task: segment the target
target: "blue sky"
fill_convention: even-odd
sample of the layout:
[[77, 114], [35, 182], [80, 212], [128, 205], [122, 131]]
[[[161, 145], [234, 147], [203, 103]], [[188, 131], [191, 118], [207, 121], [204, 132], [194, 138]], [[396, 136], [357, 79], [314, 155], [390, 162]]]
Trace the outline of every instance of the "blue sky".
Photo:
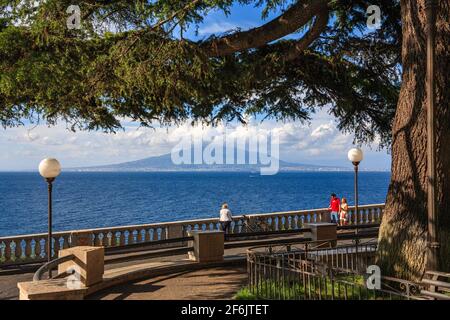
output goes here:
[[[99, 132], [83, 132], [71, 133], [62, 123], [50, 128], [44, 125], [2, 129], [0, 136], [0, 171], [34, 170], [40, 161], [43, 157], [57, 157], [64, 167], [76, 167], [118, 163], [169, 153], [180, 137], [199, 132], [206, 135], [214, 134], [214, 128], [191, 127], [187, 124], [178, 127], [149, 129], [140, 128], [124, 119], [123, 124], [126, 129], [115, 134], [106, 134]], [[239, 134], [248, 134], [256, 130], [276, 130], [281, 135], [280, 155], [281, 159], [292, 162], [340, 166], [350, 166], [346, 156], [348, 149], [353, 146], [353, 136], [340, 133], [336, 128], [335, 119], [327, 113], [326, 109], [315, 114], [310, 124], [303, 124], [291, 122], [286, 123], [270, 121], [262, 123], [256, 120], [251, 120], [249, 126], [245, 128], [235, 124], [228, 125], [226, 129], [235, 131]], [[228, 18], [221, 12], [210, 12], [198, 30], [198, 38], [205, 38], [213, 34], [218, 34], [238, 28], [244, 30], [261, 24], [260, 9], [256, 9], [251, 6], [239, 7], [235, 6]], [[390, 170], [390, 157], [385, 150], [377, 152], [377, 145], [364, 147], [366, 156], [361, 169], [376, 170]], [[188, 33], [193, 37], [193, 29]], [[269, 19], [276, 14], [272, 13]]]

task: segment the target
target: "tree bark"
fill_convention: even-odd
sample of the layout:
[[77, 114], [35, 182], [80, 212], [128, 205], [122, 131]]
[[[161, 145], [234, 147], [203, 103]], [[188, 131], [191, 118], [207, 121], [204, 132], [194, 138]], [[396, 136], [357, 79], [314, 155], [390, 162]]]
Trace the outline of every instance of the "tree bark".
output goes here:
[[[426, 27], [425, 0], [401, 0], [403, 37], [402, 52], [403, 68], [402, 85], [396, 115], [393, 126], [392, 165], [392, 175], [379, 237], [378, 263], [384, 275], [390, 275], [415, 280], [421, 279], [426, 267], [427, 231], [427, 114], [426, 91]], [[440, 243], [440, 269], [446, 271], [450, 270], [450, 104], [449, 83], [450, 65], [449, 56], [450, 32], [449, 28], [450, 4], [447, 0], [438, 0], [436, 34], [435, 85], [436, 109], [437, 191], [438, 236]]]

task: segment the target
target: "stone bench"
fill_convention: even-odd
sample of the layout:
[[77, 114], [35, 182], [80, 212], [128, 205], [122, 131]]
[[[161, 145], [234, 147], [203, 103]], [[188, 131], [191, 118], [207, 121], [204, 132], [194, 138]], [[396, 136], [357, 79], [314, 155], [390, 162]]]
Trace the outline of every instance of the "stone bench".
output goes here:
[[74, 288], [69, 284], [67, 279], [49, 279], [47, 280], [34, 281], [26, 282], [22, 282], [18, 283], [19, 293], [20, 291], [19, 299], [22, 300], [83, 300], [87, 288], [82, 285], [77, 288]]

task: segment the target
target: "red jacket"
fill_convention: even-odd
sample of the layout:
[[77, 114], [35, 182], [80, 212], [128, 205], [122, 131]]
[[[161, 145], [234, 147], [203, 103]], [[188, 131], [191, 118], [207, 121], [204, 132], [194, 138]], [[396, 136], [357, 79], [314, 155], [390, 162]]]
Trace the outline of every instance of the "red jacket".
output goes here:
[[340, 199], [336, 197], [337, 198], [332, 199], [330, 203], [331, 211], [334, 212], [339, 212], [340, 210]]

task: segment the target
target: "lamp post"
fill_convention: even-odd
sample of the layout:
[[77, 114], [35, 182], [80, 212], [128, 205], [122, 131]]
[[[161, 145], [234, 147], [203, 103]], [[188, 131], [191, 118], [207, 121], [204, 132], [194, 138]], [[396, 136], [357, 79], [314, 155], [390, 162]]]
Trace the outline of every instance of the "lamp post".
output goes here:
[[[364, 157], [363, 151], [359, 148], [352, 148], [348, 153], [348, 158], [352, 163], [354, 167], [354, 171], [355, 173], [354, 177], [355, 207], [356, 219], [355, 217], [356, 229], [356, 237], [358, 237], [358, 218], [359, 219], [358, 215], [359, 211], [358, 192], [358, 173], [359, 165], [363, 159]], [[358, 244], [358, 238], [356, 240], [356, 244]]]
[[[57, 159], [50, 158], [46, 158], [40, 162], [39, 167], [39, 172], [42, 177], [47, 181], [48, 189], [48, 229], [47, 250], [48, 262], [50, 262], [52, 257], [52, 184], [56, 177], [60, 174], [61, 170], [60, 164]], [[49, 270], [49, 279], [52, 275], [51, 270]]]
[[436, 14], [437, 0], [425, 0], [425, 6], [427, 21], [427, 84], [426, 86], [427, 96], [427, 159], [428, 177], [427, 181], [428, 185], [427, 191], [428, 197], [427, 201], [428, 213], [427, 269], [432, 270], [439, 270], [439, 250], [440, 246], [437, 234], [437, 208], [436, 185], [437, 181], [436, 176], [436, 140], [435, 133], [436, 121], [435, 98], [434, 71], [435, 50], [436, 18]]

